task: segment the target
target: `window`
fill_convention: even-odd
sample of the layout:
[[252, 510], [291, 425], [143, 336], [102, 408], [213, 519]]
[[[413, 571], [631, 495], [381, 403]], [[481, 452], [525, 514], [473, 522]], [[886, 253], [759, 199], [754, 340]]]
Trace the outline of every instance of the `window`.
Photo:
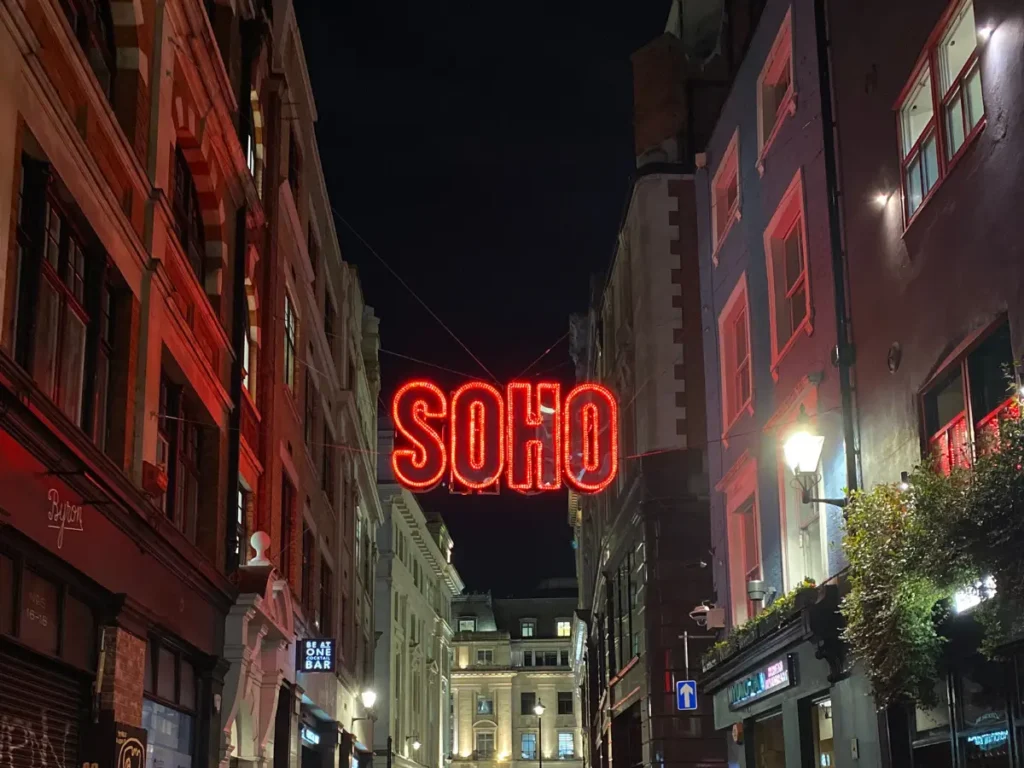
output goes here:
[[172, 209], [179, 241], [193, 272], [201, 284], [205, 285], [205, 236], [199, 196], [195, 185], [190, 167], [180, 146], [175, 151]]
[[[557, 651], [545, 651], [543, 654], [543, 666], [553, 667], [558, 665], [558, 655]], [[537, 656], [537, 665], [540, 666], [540, 654], [538, 651]]]
[[290, 296], [286, 291], [284, 301], [284, 381], [288, 388], [294, 393], [296, 360], [297, 324], [294, 307]]
[[299, 147], [297, 132], [293, 126], [290, 133], [288, 152], [288, 179], [292, 192], [296, 208], [298, 209], [299, 200], [298, 195], [300, 186], [301, 170], [302, 166], [301, 151]]
[[476, 617], [460, 617], [458, 624], [459, 632], [476, 632]]
[[202, 427], [193, 414], [186, 406], [184, 389], [163, 375], [160, 382], [157, 461], [166, 468], [168, 479], [168, 488], [162, 499], [162, 506], [165, 514], [185, 536], [194, 541], [199, 499]]
[[302, 543], [302, 561], [301, 582], [302, 604], [310, 621], [314, 619], [313, 613], [314, 609], [313, 581], [315, 565], [315, 535], [304, 517], [303, 522], [301, 545]]
[[314, 287], [318, 275], [320, 258], [320, 249], [313, 222], [311, 220], [307, 227], [307, 252], [311, 265], [314, 278]]
[[254, 395], [255, 375], [250, 376], [252, 361], [252, 355], [250, 331], [248, 327], [243, 331], [242, 350], [241, 373], [242, 386], [250, 395]]
[[116, 289], [110, 279], [114, 267], [107, 265], [108, 278], [102, 281], [102, 291], [100, 299], [99, 327], [95, 375], [92, 434], [97, 445], [101, 451], [106, 451], [110, 443], [112, 394], [112, 370], [115, 346], [114, 327], [118, 318], [116, 312]]
[[[738, 533], [738, 540], [732, 552], [739, 556], [743, 578], [741, 585], [745, 594], [747, 581], [761, 579], [759, 528], [759, 523], [757, 507], [754, 497], [751, 497], [732, 514], [736, 517], [736, 529]], [[757, 604], [748, 599], [746, 605], [748, 619], [756, 614]]]
[[534, 708], [536, 704], [536, 692], [521, 692], [521, 705], [520, 709], [521, 715], [535, 715]]
[[723, 399], [723, 434], [727, 432], [745, 410], [751, 406], [752, 392], [752, 376], [750, 358], [749, 325], [747, 301], [746, 280], [745, 274], [737, 284], [719, 317], [721, 370]]
[[915, 214], [961, 150], [979, 129], [984, 113], [976, 27], [972, 0], [960, 4], [933, 36], [906, 88], [899, 107], [899, 127], [905, 211], [908, 219]]
[[115, 45], [112, 19], [110, 15], [111, 3], [98, 0], [62, 0], [61, 5], [73, 33], [85, 54], [89, 64], [108, 100], [112, 99], [114, 76], [117, 70]]
[[534, 652], [530, 650], [523, 651], [523, 666], [528, 667], [534, 666]]
[[558, 759], [571, 759], [575, 756], [574, 739], [574, 734], [571, 732], [558, 732]]
[[476, 751], [481, 758], [490, 758], [494, 752], [494, 731], [478, 731], [476, 734]]
[[521, 734], [521, 759], [526, 760], [537, 760], [537, 734], [533, 732], [525, 732]]
[[335, 494], [336, 482], [334, 464], [334, 456], [336, 448], [334, 444], [334, 438], [329, 425], [325, 419], [323, 427], [322, 465], [321, 478], [321, 485], [331, 506], [335, 506]]
[[247, 511], [251, 497], [250, 492], [239, 481], [237, 495], [235, 527], [235, 548], [236, 568], [245, 565], [248, 552], [247, 529]]
[[556, 635], [559, 637], [569, 637], [571, 634], [571, 622], [568, 620], [558, 620], [556, 624]]
[[492, 696], [480, 694], [477, 698], [477, 714], [486, 715], [494, 715], [494, 704]]
[[569, 715], [573, 714], [573, 693], [571, 692], [558, 692], [557, 697], [557, 714], [562, 715]]
[[521, 637], [526, 638], [530, 638], [535, 636], [536, 624], [535, 620], [529, 619], [531, 620], [521, 620], [520, 625], [521, 633]]
[[482, 665], [493, 665], [493, 650], [489, 649], [477, 650], [477, 664]]
[[717, 264], [717, 252], [734, 222], [739, 218], [740, 199], [739, 194], [738, 129], [730, 141], [714, 175], [711, 186], [712, 196], [711, 202], [712, 212], [713, 241], [715, 254], [715, 260]]
[[795, 92], [793, 82], [791, 13], [787, 11], [758, 80], [758, 108], [759, 114], [758, 135], [762, 161], [758, 162], [758, 170], [763, 173], [763, 158], [773, 142], [783, 122], [785, 112], [795, 113]]
[[773, 375], [777, 376], [777, 364], [801, 328], [810, 332], [810, 295], [808, 287], [802, 178], [798, 170], [764, 233], [764, 239], [769, 285], [770, 318], [772, 331], [772, 345]]
[[325, 291], [325, 299], [323, 321], [324, 331], [328, 348], [330, 351], [333, 359], [335, 352], [335, 332], [334, 328], [335, 324], [335, 311], [333, 303], [328, 292]]
[[320, 618], [319, 625], [323, 633], [331, 634], [333, 630], [333, 571], [321, 556], [320, 587]]
[[941, 368], [939, 374], [922, 396], [927, 448], [932, 455], [937, 470], [947, 474], [955, 467], [966, 467], [971, 464], [974, 450], [985, 450], [997, 446], [1000, 420], [1017, 408], [1005, 371], [1012, 370], [1013, 357], [1008, 325], [1003, 322], [964, 356]]
[[291, 548], [292, 544], [295, 497], [295, 489], [287, 475], [283, 471], [282, 476], [281, 509], [281, 534], [279, 567], [285, 579], [291, 579]]
[[560, 651], [560, 666], [569, 666], [569, 651], [564, 649]]
[[312, 360], [312, 351], [310, 347], [307, 351], [307, 364], [305, 372], [304, 413], [303, 433], [306, 446], [311, 452], [313, 448], [313, 438], [315, 431], [317, 392], [313, 373], [310, 367]]

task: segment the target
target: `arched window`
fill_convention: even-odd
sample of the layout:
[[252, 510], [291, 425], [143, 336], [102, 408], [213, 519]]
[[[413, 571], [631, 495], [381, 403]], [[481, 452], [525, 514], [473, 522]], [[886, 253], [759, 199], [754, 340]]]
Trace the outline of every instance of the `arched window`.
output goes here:
[[180, 147], [175, 152], [174, 184], [172, 205], [178, 236], [187, 259], [201, 284], [205, 282], [205, 238], [199, 198], [188, 163]]
[[108, 99], [112, 97], [114, 75], [116, 71], [116, 50], [113, 34], [113, 27], [109, 0], [60, 0], [67, 19]]

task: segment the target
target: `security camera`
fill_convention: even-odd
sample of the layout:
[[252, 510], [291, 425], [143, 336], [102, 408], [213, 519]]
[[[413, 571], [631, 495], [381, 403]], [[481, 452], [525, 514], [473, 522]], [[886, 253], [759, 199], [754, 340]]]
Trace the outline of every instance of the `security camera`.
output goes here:
[[689, 616], [698, 626], [713, 629], [723, 628], [725, 623], [724, 618], [724, 609], [717, 607], [712, 603], [706, 601], [689, 612]]
[[702, 604], [695, 607], [689, 614], [690, 618], [699, 626], [706, 626], [706, 622], [708, 613], [711, 610], [709, 606]]

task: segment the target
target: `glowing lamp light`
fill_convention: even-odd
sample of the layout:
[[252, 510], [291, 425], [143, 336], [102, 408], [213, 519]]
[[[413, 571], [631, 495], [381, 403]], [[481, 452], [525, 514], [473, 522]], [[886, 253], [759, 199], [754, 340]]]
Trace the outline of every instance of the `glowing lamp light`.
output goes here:
[[533, 712], [539, 717], [543, 715], [546, 709], [542, 703], [538, 702], [535, 706]]
[[996, 594], [996, 584], [993, 577], [987, 576], [968, 589], [958, 590], [953, 596], [954, 610], [958, 614], [969, 610]]
[[364, 708], [371, 709], [374, 707], [377, 697], [376, 692], [368, 688], [361, 693], [361, 700]]
[[418, 739], [414, 738], [411, 742], [412, 749], [415, 750], [419, 750], [422, 745], [420, 741]]
[[801, 429], [790, 435], [784, 444], [783, 448], [785, 463], [795, 475], [816, 473], [823, 448], [824, 437], [820, 435], [815, 435], [806, 430]]
[[992, 25], [987, 24], [980, 27], [977, 32], [978, 38], [983, 44], [988, 41], [992, 35], [993, 29]]
[[875, 201], [879, 207], [885, 207], [888, 203], [892, 196], [892, 192], [888, 193], [880, 192], [875, 196]]

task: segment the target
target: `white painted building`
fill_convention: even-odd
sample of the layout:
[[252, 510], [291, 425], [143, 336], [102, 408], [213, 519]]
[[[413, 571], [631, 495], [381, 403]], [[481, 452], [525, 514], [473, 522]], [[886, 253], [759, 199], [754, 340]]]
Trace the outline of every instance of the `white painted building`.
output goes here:
[[580, 702], [570, 663], [572, 625], [576, 601], [576, 583], [570, 579], [564, 585], [555, 579], [545, 584], [535, 598], [492, 599], [489, 594], [464, 595], [453, 602], [455, 629], [455, 666], [452, 673], [454, 724], [455, 764], [511, 765], [516, 768], [532, 768], [541, 762], [556, 761], [561, 765], [582, 765]]
[[393, 481], [388, 463], [392, 438], [390, 431], [381, 431], [377, 485], [384, 512], [384, 523], [377, 537], [380, 549], [376, 573], [375, 622], [377, 633], [374, 685], [378, 693], [373, 748], [383, 766], [390, 743], [395, 768], [444, 768], [451, 752], [450, 695], [453, 629], [451, 622], [451, 600], [463, 590], [463, 582], [451, 562], [452, 541], [442, 520], [423, 511], [416, 496]]

